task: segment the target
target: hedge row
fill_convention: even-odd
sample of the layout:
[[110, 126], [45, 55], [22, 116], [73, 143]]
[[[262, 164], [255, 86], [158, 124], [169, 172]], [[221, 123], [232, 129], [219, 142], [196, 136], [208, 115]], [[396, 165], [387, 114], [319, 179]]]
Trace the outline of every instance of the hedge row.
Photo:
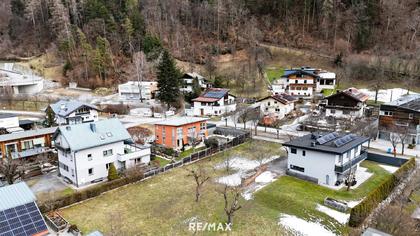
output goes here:
[[405, 163], [394, 173], [385, 179], [378, 187], [368, 194], [364, 200], [359, 204], [353, 208], [350, 213], [349, 225], [352, 227], [356, 227], [360, 225], [377, 205], [385, 199], [393, 190], [398, 184], [410, 171], [410, 170], [414, 168], [416, 164], [414, 158], [412, 158]]
[[132, 183], [142, 180], [144, 177], [143, 173], [142, 174], [134, 175], [102, 183], [93, 186], [83, 190], [74, 193], [70, 195], [63, 196], [48, 202], [41, 203], [39, 206], [40, 211], [44, 213], [57, 209], [91, 198], [98, 196], [103, 193], [117, 188]]

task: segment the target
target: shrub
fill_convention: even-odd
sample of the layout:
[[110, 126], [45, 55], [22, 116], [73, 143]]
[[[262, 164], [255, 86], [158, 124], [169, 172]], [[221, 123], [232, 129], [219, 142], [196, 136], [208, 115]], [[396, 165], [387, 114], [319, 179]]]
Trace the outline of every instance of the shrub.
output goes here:
[[129, 113], [129, 107], [123, 104], [109, 104], [111, 105], [107, 105], [103, 110], [103, 112], [110, 113], [114, 114], [125, 115]]
[[118, 173], [114, 164], [112, 163], [111, 162], [108, 170], [108, 180], [110, 181], [118, 179], [119, 177]]
[[415, 159], [411, 158], [398, 169], [395, 173], [391, 175], [382, 182], [378, 187], [368, 194], [364, 200], [359, 204], [351, 210], [350, 214], [349, 225], [353, 227], [359, 226], [376, 206], [382, 201], [387, 198], [387, 197], [404, 177], [415, 167]]
[[217, 148], [219, 144], [218, 140], [216, 138], [212, 137], [209, 138], [204, 141], [204, 142], [207, 148]]

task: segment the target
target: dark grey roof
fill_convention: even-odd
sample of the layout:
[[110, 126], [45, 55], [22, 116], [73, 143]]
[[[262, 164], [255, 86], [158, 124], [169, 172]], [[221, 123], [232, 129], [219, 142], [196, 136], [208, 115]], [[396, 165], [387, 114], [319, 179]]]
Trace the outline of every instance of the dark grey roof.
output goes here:
[[[327, 133], [321, 134], [316, 134], [309, 134], [295, 139], [288, 142], [282, 145], [287, 146], [301, 148], [311, 150], [338, 154], [342, 154], [363, 143], [367, 142], [370, 138], [355, 135], [351, 134], [339, 134], [335, 133], [332, 135]], [[322, 137], [328, 137], [327, 142], [318, 142], [323, 139]], [[313, 147], [312, 143], [316, 143]], [[350, 141], [347, 139], [351, 137]]]
[[383, 104], [383, 105], [399, 107], [415, 111], [420, 112], [420, 94], [409, 94], [411, 95], [407, 95], [403, 96], [396, 100]]

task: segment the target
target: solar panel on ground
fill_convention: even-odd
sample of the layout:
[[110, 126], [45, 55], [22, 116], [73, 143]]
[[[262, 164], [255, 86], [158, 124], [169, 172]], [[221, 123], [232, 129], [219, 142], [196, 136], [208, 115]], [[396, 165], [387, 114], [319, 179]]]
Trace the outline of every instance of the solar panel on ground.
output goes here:
[[324, 135], [316, 140], [318, 143], [318, 144], [322, 145], [332, 140], [336, 139], [339, 135], [338, 133], [334, 132]]
[[337, 147], [340, 147], [350, 142], [354, 139], [354, 135], [350, 134], [346, 135], [334, 141], [334, 145]]
[[47, 227], [45, 223], [43, 218], [34, 202], [32, 202], [22, 205], [2, 211], [0, 211], [0, 236], [30, 236], [42, 232], [47, 231]]

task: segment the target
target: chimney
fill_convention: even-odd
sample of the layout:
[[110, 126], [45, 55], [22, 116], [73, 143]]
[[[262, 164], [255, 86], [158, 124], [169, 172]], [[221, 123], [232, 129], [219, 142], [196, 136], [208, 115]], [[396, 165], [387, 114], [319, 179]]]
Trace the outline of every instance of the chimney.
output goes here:
[[71, 126], [66, 126], [66, 130], [69, 131], [71, 131]]
[[94, 123], [90, 123], [90, 129], [93, 131], [91, 132], [96, 132], [96, 124]]

